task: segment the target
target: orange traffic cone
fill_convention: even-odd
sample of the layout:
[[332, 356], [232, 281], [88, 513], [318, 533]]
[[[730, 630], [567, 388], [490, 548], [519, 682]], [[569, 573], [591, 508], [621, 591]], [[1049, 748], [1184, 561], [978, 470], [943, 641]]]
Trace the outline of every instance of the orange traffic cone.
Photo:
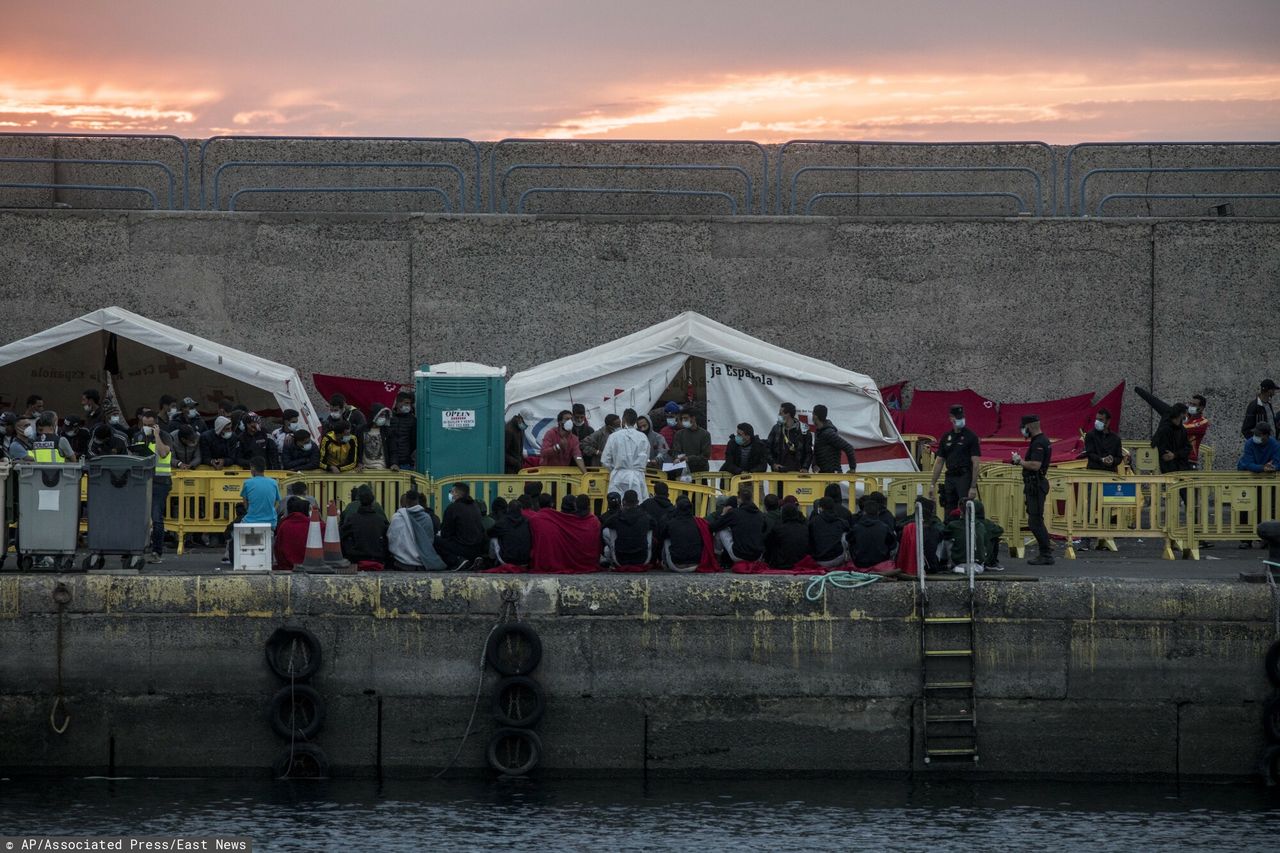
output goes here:
[[304, 562], [297, 567], [304, 570], [326, 569], [326, 565], [324, 561], [324, 550], [319, 509], [313, 504], [307, 539]]
[[335, 500], [329, 501], [323, 539], [323, 558], [326, 565], [333, 567], [345, 567], [349, 565], [342, 553], [340, 541], [339, 518]]

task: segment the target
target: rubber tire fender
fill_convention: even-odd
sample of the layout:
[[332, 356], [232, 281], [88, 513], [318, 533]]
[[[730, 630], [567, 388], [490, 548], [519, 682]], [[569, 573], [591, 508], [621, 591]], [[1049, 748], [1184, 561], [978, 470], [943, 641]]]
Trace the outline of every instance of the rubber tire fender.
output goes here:
[[1280, 744], [1280, 694], [1269, 697], [1263, 704], [1262, 717], [1262, 724], [1267, 740], [1273, 744]]
[[285, 748], [280, 756], [273, 765], [273, 777], [278, 780], [308, 780], [329, 778], [329, 763], [326, 755], [322, 749], [314, 744], [294, 744]]
[[[268, 665], [277, 676], [286, 680], [307, 680], [319, 670], [322, 660], [321, 644], [314, 634], [304, 628], [296, 626], [285, 626], [277, 629], [266, 641], [266, 656]], [[290, 673], [287, 662], [281, 660], [281, 654], [291, 644], [300, 644], [305, 651], [305, 658], [301, 666]]]
[[1280, 786], [1280, 745], [1271, 745], [1264, 752], [1259, 761], [1258, 771], [1266, 784], [1270, 787]]
[[[546, 709], [546, 696], [543, 688], [538, 681], [527, 676], [508, 676], [499, 681], [495, 688], [491, 710], [493, 719], [501, 726], [512, 728], [528, 728], [534, 726], [542, 717]], [[521, 717], [511, 714], [513, 698], [510, 693], [528, 691], [532, 698], [532, 706]]]
[[[523, 776], [535, 768], [540, 761], [542, 749], [540, 738], [534, 731], [526, 728], [498, 728], [491, 737], [487, 749], [487, 759], [492, 768], [502, 774], [509, 776]], [[510, 767], [504, 764], [499, 754], [502, 743], [512, 738], [520, 740], [529, 748], [530, 756], [524, 763], [516, 767]]]
[[1273, 642], [1269, 648], [1265, 658], [1265, 671], [1268, 678], [1275, 687], [1280, 688], [1280, 638]]
[[[486, 646], [486, 661], [500, 674], [506, 676], [524, 675], [536, 669], [542, 657], [542, 642], [536, 631], [524, 622], [509, 622], [501, 625], [492, 633]], [[503, 645], [509, 637], [522, 638], [529, 647], [528, 660], [513, 663], [502, 656]]]
[[[310, 740], [322, 729], [326, 714], [326, 707], [322, 696], [313, 688], [305, 684], [296, 684], [283, 686], [272, 698], [269, 706], [268, 717], [274, 731], [281, 737], [287, 740]], [[311, 710], [310, 714], [305, 716], [305, 723], [295, 730], [297, 719], [291, 719], [291, 709], [295, 715], [299, 707], [304, 708], [309, 705]]]

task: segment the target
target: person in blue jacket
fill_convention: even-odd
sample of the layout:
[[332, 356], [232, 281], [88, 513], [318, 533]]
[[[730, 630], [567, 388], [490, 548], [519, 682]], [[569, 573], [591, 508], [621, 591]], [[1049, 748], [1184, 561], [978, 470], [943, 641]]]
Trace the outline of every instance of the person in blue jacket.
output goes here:
[[1273, 473], [1280, 469], [1280, 442], [1273, 437], [1270, 425], [1260, 422], [1254, 427], [1252, 436], [1245, 441], [1243, 450], [1237, 465], [1237, 470], [1258, 473]]

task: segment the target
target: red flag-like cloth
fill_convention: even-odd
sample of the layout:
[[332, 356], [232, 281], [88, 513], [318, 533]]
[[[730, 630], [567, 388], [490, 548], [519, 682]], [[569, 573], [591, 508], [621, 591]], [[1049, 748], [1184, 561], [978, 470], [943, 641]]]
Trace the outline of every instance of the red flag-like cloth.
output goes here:
[[573, 574], [598, 572], [601, 549], [601, 528], [599, 520], [594, 516], [581, 517], [552, 510], [543, 510], [527, 516], [532, 535], [531, 572], [538, 573]]
[[912, 400], [903, 418], [903, 432], [940, 437], [952, 428], [949, 413], [950, 406], [959, 404], [965, 408], [966, 426], [980, 437], [995, 433], [999, 422], [996, 402], [966, 388], [953, 391], [914, 390]]
[[703, 544], [701, 559], [695, 572], [699, 573], [720, 573], [722, 569], [716, 556], [708, 521], [702, 518], [695, 518], [695, 522], [698, 528]]
[[370, 414], [374, 406], [392, 407], [397, 393], [402, 389], [412, 391], [412, 387], [393, 381], [379, 381], [314, 373], [313, 380], [317, 390], [326, 401], [335, 394], [342, 394], [350, 405], [354, 406], [363, 413]]

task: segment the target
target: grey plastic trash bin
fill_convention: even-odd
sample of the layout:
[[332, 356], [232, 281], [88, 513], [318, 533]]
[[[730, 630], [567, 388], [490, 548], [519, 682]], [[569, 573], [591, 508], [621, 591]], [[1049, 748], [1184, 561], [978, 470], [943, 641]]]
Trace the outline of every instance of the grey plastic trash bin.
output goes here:
[[8, 553], [8, 526], [12, 516], [12, 496], [11, 485], [9, 481], [10, 469], [10, 463], [6, 460], [0, 459], [0, 570], [4, 567]]
[[114, 455], [93, 458], [86, 463], [87, 479], [87, 547], [91, 554], [84, 561], [83, 568], [102, 568], [106, 555], [121, 555], [126, 566], [139, 567], [149, 542], [153, 480], [156, 463], [155, 455], [143, 457]]
[[82, 466], [78, 463], [22, 463], [15, 466], [18, 488], [18, 546], [21, 550], [20, 566], [24, 570], [32, 569], [36, 557], [52, 556], [59, 558], [58, 567], [66, 571], [73, 568], [79, 530], [80, 512], [80, 481]]

